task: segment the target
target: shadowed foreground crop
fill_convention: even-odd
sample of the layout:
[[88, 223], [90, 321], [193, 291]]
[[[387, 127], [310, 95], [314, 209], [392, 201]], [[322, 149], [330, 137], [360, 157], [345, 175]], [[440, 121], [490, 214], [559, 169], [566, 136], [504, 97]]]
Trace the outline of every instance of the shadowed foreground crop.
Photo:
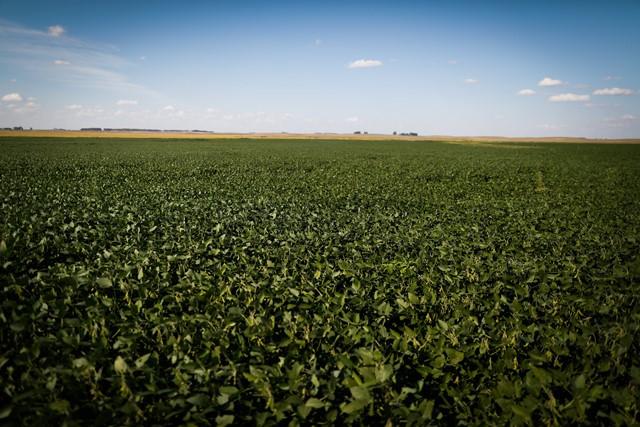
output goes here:
[[640, 145], [454, 144], [421, 142], [124, 140], [5, 138], [0, 143], [0, 423], [29, 425], [86, 424], [108, 425], [139, 424], [357, 424], [474, 425], [635, 424], [640, 416]]

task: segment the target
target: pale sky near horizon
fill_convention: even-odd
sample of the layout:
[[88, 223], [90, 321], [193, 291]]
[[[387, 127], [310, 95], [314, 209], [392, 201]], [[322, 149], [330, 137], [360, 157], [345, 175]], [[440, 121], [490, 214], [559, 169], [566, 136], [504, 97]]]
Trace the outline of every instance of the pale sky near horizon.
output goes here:
[[124, 127], [174, 129], [202, 129], [223, 132], [417, 132], [421, 134], [535, 136], [640, 137], [640, 1], [375, 1], [312, 2], [272, 1], [165, 1], [125, 2], [0, 0], [0, 127], [19, 126], [38, 128]]

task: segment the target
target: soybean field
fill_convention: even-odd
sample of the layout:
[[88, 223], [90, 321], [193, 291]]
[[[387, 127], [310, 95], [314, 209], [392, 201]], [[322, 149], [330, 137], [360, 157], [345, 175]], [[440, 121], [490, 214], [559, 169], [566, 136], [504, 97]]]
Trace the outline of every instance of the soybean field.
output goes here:
[[640, 145], [533, 143], [466, 143], [403, 141], [129, 139], [0, 137], [0, 425], [376, 425], [638, 425], [640, 421]]

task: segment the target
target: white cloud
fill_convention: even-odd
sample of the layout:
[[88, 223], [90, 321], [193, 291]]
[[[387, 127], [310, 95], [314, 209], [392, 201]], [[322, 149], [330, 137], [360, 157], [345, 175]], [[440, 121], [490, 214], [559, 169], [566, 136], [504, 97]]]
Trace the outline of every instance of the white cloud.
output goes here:
[[353, 123], [359, 122], [359, 118], [356, 116], [352, 116], [354, 117], [349, 117], [345, 119], [346, 122]]
[[171, 105], [168, 105], [162, 108], [163, 111], [174, 111], [175, 109], [175, 107]]
[[621, 77], [617, 76], [606, 76], [602, 79], [606, 81], [621, 80]]
[[53, 37], [58, 37], [65, 33], [66, 32], [65, 28], [59, 25], [56, 25], [48, 27], [48, 34]]
[[466, 84], [476, 84], [480, 81], [474, 78], [468, 78], [464, 80], [465, 85]]
[[379, 60], [369, 59], [360, 59], [352, 62], [348, 65], [348, 68], [352, 69], [363, 68], [368, 68], [379, 67], [383, 65], [383, 62]]
[[545, 78], [538, 82], [538, 86], [545, 87], [549, 87], [562, 85], [564, 83], [560, 80], [554, 79], [549, 77], [545, 77]]
[[70, 65], [70, 62], [65, 60], [54, 60], [53, 63], [55, 65]]
[[22, 96], [18, 93], [10, 93], [5, 95], [0, 99], [5, 102], [19, 102], [23, 100]]
[[523, 89], [519, 91], [518, 90], [517, 95], [522, 96], [531, 96], [536, 94], [536, 92], [534, 90], [530, 89]]
[[133, 100], [121, 99], [116, 102], [116, 105], [121, 106], [133, 105], [137, 105], [138, 103], [138, 101], [137, 100]]
[[564, 94], [553, 95], [548, 98], [549, 101], [554, 102], [585, 102], [590, 100], [590, 95], [583, 95], [571, 93], [566, 93]]
[[612, 88], [608, 88], [598, 89], [593, 92], [594, 95], [600, 95], [621, 96], [628, 96], [633, 94], [634, 92], [633, 90], [629, 89], [614, 87]]
[[82, 105], [76, 104], [72, 104], [65, 107], [68, 110], [80, 110], [84, 107]]

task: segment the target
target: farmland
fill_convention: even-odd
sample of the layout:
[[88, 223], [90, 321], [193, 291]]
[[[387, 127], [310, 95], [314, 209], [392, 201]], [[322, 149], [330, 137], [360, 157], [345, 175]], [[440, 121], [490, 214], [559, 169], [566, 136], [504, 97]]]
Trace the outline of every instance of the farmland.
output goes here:
[[499, 425], [638, 424], [640, 417], [640, 145], [500, 143], [457, 144], [417, 141], [250, 140], [43, 138], [0, 138], [0, 423], [23, 425], [95, 424], [102, 425], [358, 424], [375, 425]]

